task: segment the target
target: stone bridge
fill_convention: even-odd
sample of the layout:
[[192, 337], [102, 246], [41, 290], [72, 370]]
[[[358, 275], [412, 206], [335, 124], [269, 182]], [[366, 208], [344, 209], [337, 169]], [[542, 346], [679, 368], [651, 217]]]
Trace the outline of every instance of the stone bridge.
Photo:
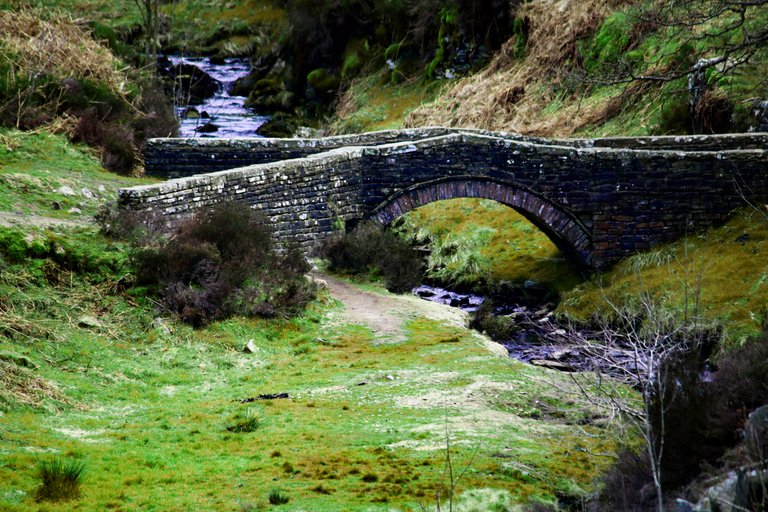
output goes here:
[[518, 210], [569, 255], [587, 267], [599, 269], [627, 255], [724, 222], [733, 210], [746, 204], [745, 200], [768, 202], [768, 134], [550, 140], [497, 132], [428, 128], [315, 139], [153, 139], [147, 145], [145, 160], [147, 174], [173, 179], [160, 183], [119, 190], [120, 206], [165, 217], [170, 224], [223, 200], [242, 200], [263, 211], [272, 219], [277, 238], [296, 241], [308, 250], [337, 227], [373, 217], [385, 225], [414, 208], [438, 200], [462, 197], [488, 198]]

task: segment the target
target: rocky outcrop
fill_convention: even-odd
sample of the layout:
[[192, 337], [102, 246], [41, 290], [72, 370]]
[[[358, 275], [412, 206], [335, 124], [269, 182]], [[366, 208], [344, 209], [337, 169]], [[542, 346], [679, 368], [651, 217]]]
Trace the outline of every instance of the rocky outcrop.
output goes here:
[[758, 408], [749, 415], [745, 430], [746, 449], [749, 460], [756, 461], [764, 461], [768, 464], [768, 405]]
[[704, 496], [694, 504], [686, 500], [680, 499], [676, 500], [675, 512], [738, 512], [764, 510], [768, 502], [768, 470], [741, 468], [723, 476], [704, 491]]

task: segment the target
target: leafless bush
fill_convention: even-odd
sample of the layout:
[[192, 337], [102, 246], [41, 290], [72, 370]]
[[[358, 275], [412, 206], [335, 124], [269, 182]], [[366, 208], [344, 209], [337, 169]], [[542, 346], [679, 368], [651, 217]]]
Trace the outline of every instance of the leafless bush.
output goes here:
[[315, 286], [304, 275], [310, 269], [301, 251], [293, 247], [282, 251], [274, 247], [269, 226], [263, 216], [242, 203], [223, 203], [185, 222], [172, 237], [138, 247], [133, 251], [138, 283], [155, 287], [165, 306], [183, 320], [196, 326], [202, 326], [212, 321], [235, 315], [254, 316], [287, 316], [298, 313], [314, 296]]
[[[634, 427], [643, 439], [643, 453], [630, 456], [626, 453], [606, 479], [604, 500], [608, 507], [623, 507], [623, 499], [636, 504], [637, 510], [654, 509], [663, 512], [665, 485], [676, 487], [691, 477], [691, 460], [697, 466], [702, 457], [701, 429], [704, 421], [706, 396], [701, 385], [701, 373], [704, 362], [713, 344], [719, 341], [719, 330], [700, 318], [697, 299], [693, 297], [691, 308], [674, 309], [655, 299], [642, 291], [633, 305], [622, 307], [609, 303], [612, 310], [611, 319], [596, 318], [599, 328], [592, 336], [573, 329], [561, 329], [550, 337], [576, 345], [592, 365], [593, 374], [573, 374], [573, 381], [584, 398], [608, 414]], [[650, 478], [647, 486], [639, 485], [648, 474]], [[691, 439], [696, 439], [699, 446], [693, 446]], [[627, 391], [632, 387], [639, 395]], [[635, 468], [631, 472], [622, 464]]]
[[335, 271], [339, 270], [356, 273], [379, 272], [383, 275], [388, 290], [398, 293], [409, 291], [418, 285], [423, 275], [423, 262], [409, 245], [394, 234], [386, 230], [380, 225], [373, 222], [368, 222], [358, 225], [348, 233], [338, 233], [328, 238], [320, 249], [320, 253], [330, 261], [330, 269]]

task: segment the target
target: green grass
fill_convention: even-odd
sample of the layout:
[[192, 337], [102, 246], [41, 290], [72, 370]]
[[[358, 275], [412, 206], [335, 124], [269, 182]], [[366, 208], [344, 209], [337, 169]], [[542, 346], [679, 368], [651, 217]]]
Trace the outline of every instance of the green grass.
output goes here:
[[407, 236], [428, 244], [432, 251], [429, 262], [429, 275], [445, 282], [471, 286], [502, 282], [522, 283], [527, 280], [536, 281], [558, 292], [570, 289], [583, 279], [576, 267], [566, 259], [545, 235], [513, 209], [490, 200], [472, 199], [454, 199], [429, 204], [410, 212], [405, 216], [399, 229]]
[[0, 184], [4, 192], [0, 195], [0, 211], [39, 215], [58, 219], [82, 222], [89, 221], [104, 202], [115, 200], [117, 188], [151, 182], [145, 179], [141, 180], [122, 177], [103, 170], [96, 155], [88, 147], [71, 145], [63, 136], [42, 132], [22, 132], [15, 130], [0, 129]]
[[[327, 315], [339, 306], [326, 301], [315, 304], [303, 317], [282, 321], [235, 319], [198, 331], [170, 322], [172, 333], [153, 326], [153, 310], [127, 296], [75, 283], [53, 287], [29, 283], [10, 301], [26, 308], [27, 320], [43, 327], [44, 332], [4, 333], [1, 347], [32, 360], [37, 384], [60, 391], [64, 397], [46, 396], [36, 403], [3, 402], [0, 420], [0, 449], [5, 454], [0, 469], [0, 506], [5, 510], [29, 510], [36, 478], [31, 464], [40, 449], [89, 461], [78, 510], [182, 509], [231, 510], [236, 502], [262, 502], [276, 484], [291, 498], [291, 506], [316, 510], [381, 510], [413, 504], [418, 497], [430, 496], [441, 481], [446, 428], [456, 461], [473, 463], [461, 491], [481, 486], [505, 489], [518, 501], [534, 495], [550, 496], [563, 484], [588, 487], [602, 461], [584, 457], [574, 469], [572, 452], [561, 449], [561, 440], [600, 451], [613, 447], [609, 430], [585, 427], [598, 438], [585, 437], [574, 422], [533, 420], [524, 413], [539, 397], [568, 402], [548, 380], [562, 381], [562, 377], [495, 357], [482, 348], [470, 332], [417, 317], [409, 325], [409, 340], [401, 344], [375, 345], [367, 329], [329, 324]], [[240, 403], [261, 393], [289, 392], [291, 398], [260, 401], [258, 428], [249, 435], [231, 425], [247, 423], [253, 405]], [[86, 312], [98, 316], [102, 325], [97, 328], [78, 327], [76, 316]], [[537, 478], [524, 477], [506, 466], [508, 460], [536, 469]], [[454, 404], [470, 388], [482, 407]], [[255, 355], [240, 352], [250, 338], [259, 347]], [[295, 346], [310, 343], [311, 351], [295, 355]], [[8, 273], [3, 273], [3, 294], [8, 293]], [[69, 510], [68, 506], [51, 504], [47, 510]], [[12, 265], [8, 270], [18, 275], [22, 269]]]
[[737, 342], [745, 336], [758, 333], [766, 315], [765, 305], [768, 301], [768, 220], [762, 215], [748, 208], [741, 208], [727, 224], [697, 236], [690, 236], [679, 241], [626, 259], [605, 274], [596, 276], [588, 282], [565, 293], [559, 311], [574, 318], [589, 319], [595, 311], [607, 309], [605, 298], [619, 305], [632, 300], [642, 292], [649, 292], [680, 309], [700, 291], [700, 307], [707, 318], [721, 322], [731, 342]]

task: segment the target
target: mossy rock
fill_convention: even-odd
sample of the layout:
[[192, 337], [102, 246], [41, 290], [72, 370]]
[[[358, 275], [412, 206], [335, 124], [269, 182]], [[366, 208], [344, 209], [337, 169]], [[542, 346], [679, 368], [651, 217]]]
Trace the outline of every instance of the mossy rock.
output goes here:
[[280, 93], [285, 89], [283, 81], [278, 78], [271, 77], [273, 78], [265, 78], [257, 81], [254, 85], [252, 90], [249, 95], [250, 96], [272, 95]]
[[289, 112], [293, 110], [296, 105], [296, 98], [293, 92], [286, 90], [285, 85], [281, 78], [275, 77], [260, 79], [254, 86], [244, 103], [245, 107], [254, 109], [259, 112], [265, 114], [277, 112]]
[[340, 82], [340, 78], [335, 74], [323, 68], [319, 68], [310, 72], [307, 76], [307, 83], [318, 92], [325, 93], [336, 91], [338, 89]]
[[240, 96], [248, 96], [260, 81], [270, 78], [271, 74], [273, 80], [278, 80], [276, 74], [280, 72], [277, 69], [285, 66], [279, 66], [277, 55], [270, 55], [261, 58], [252, 64], [252, 69], [247, 75], [236, 80], [230, 88], [230, 94]]
[[298, 120], [295, 116], [277, 115], [269, 121], [259, 127], [256, 134], [266, 137], [275, 138], [288, 138], [293, 136], [299, 126]]
[[362, 39], [358, 38], [350, 41], [346, 47], [342, 59], [341, 77], [346, 79], [354, 76], [360, 72], [364, 66], [372, 60], [372, 54], [370, 45], [367, 39]]

